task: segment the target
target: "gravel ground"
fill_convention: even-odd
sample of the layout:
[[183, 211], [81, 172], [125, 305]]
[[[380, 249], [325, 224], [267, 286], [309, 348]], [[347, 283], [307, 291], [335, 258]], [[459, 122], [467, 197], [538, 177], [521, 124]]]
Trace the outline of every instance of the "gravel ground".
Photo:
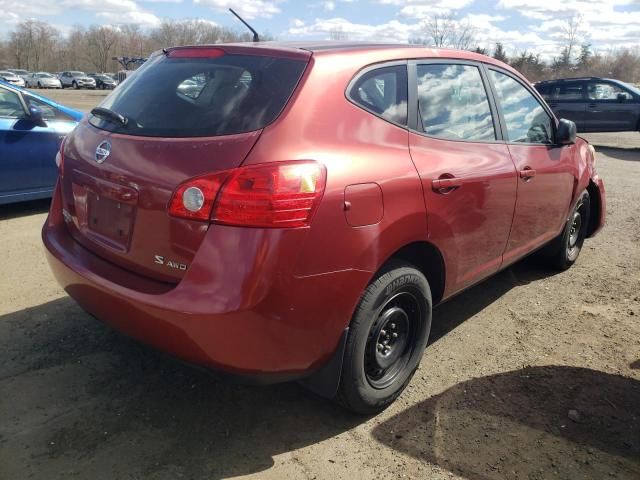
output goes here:
[[39, 233], [46, 216], [47, 201], [0, 207], [0, 231], [3, 273], [0, 277], [0, 479], [211, 479], [232, 477], [278, 479], [407, 478], [491, 480], [504, 479], [640, 479], [640, 217], [640, 134], [591, 137], [599, 152], [598, 168], [607, 185], [609, 214], [607, 227], [596, 237], [586, 242], [578, 263], [567, 272], [552, 275], [532, 257], [509, 268], [436, 309], [431, 342], [413, 382], [396, 403], [376, 418], [355, 417], [293, 384], [259, 387], [239, 386], [181, 364], [112, 331], [82, 311], [55, 283], [44, 259]]

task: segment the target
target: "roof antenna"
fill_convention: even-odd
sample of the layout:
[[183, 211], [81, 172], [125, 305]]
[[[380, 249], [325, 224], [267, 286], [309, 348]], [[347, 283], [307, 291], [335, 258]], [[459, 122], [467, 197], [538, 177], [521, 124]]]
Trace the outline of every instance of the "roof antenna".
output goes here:
[[231, 8], [229, 8], [229, 11], [243, 23], [253, 34], [253, 42], [258, 42], [260, 41], [258, 33], [254, 29], [254, 28], [249, 25], [242, 17]]

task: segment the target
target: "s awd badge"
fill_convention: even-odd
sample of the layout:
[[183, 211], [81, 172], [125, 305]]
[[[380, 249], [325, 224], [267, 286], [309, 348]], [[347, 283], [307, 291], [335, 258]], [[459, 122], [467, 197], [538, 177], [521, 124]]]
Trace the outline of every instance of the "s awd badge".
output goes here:
[[159, 255], [154, 255], [154, 263], [161, 265], [165, 265], [166, 266], [177, 270], [186, 271], [188, 267], [185, 263], [180, 263], [167, 259], [163, 256]]

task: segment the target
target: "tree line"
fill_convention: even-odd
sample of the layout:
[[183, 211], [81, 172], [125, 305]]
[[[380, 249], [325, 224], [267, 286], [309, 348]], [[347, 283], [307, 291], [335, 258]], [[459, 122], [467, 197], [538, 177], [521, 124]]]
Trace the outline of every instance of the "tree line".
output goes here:
[[516, 68], [528, 79], [533, 82], [545, 79], [590, 76], [615, 78], [630, 83], [640, 83], [640, 46], [629, 48], [621, 48], [614, 51], [596, 52], [589, 43], [584, 41], [586, 35], [582, 28], [582, 17], [578, 15], [569, 16], [561, 24], [559, 34], [558, 54], [549, 60], [543, 60], [539, 54], [531, 50], [525, 50], [508, 55], [503, 43], [497, 41], [492, 48], [476, 46], [478, 42], [477, 30], [467, 21], [460, 21], [452, 14], [436, 14], [423, 23], [421, 34], [410, 39], [410, 43], [467, 50], [491, 56]]
[[114, 57], [146, 57], [154, 51], [171, 46], [221, 43], [226, 42], [251, 41], [252, 35], [201, 20], [163, 21], [158, 27], [146, 30], [135, 24], [127, 24], [114, 27], [93, 25], [88, 27], [74, 26], [67, 35], [63, 35], [57, 28], [43, 21], [28, 20], [18, 24], [5, 41], [0, 41], [0, 68], [18, 68], [33, 71], [41, 71], [54, 72], [68, 70], [74, 70], [104, 72], [114, 72], [121, 69]]
[[[252, 40], [250, 33], [219, 26], [207, 21], [195, 20], [165, 20], [156, 28], [144, 29], [134, 23], [115, 26], [74, 26], [66, 36], [47, 22], [28, 20], [17, 24], [6, 40], [0, 42], [0, 68], [20, 68], [32, 71], [60, 71], [73, 69], [86, 71], [113, 72], [121, 69], [114, 57], [146, 57], [152, 52], [165, 47], [192, 44], [209, 44]], [[470, 50], [489, 55], [511, 65], [520, 71], [531, 81], [576, 76], [595, 76], [616, 78], [631, 83], [640, 83], [640, 46], [604, 52], [594, 51], [589, 43], [583, 42], [584, 36], [581, 30], [581, 16], [570, 17], [564, 23], [558, 54], [550, 60], [544, 60], [533, 49], [507, 54], [504, 44], [497, 42], [491, 48], [479, 47], [477, 31], [470, 23], [456, 20], [455, 15], [435, 15], [423, 22], [421, 34], [410, 39], [410, 43]], [[335, 40], [348, 40], [351, 33], [340, 28], [329, 32], [328, 37]], [[274, 39], [266, 33], [262, 39]]]

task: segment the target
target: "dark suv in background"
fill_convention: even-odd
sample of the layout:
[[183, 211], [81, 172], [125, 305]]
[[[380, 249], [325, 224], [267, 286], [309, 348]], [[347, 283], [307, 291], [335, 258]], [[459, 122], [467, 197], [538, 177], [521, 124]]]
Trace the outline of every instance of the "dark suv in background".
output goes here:
[[535, 87], [548, 103], [558, 118], [566, 118], [575, 122], [579, 132], [632, 131], [640, 131], [640, 90], [633, 86], [617, 80], [594, 77], [550, 80], [536, 83]]

